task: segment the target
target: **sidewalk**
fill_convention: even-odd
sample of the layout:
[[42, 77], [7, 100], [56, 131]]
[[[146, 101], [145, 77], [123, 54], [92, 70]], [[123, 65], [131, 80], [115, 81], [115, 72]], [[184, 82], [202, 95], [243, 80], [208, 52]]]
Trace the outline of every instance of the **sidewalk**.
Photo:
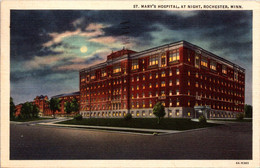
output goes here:
[[[57, 121], [52, 121], [54, 122], [42, 123], [37, 124], [40, 125], [48, 126], [59, 127], [63, 127], [78, 128], [93, 129], [103, 131], [110, 131], [124, 133], [138, 134], [149, 135], [153, 135], [154, 133], [162, 135], [163, 134], [169, 134], [182, 132], [184, 131], [170, 130], [152, 129], [134, 128], [119, 127], [115, 127], [97, 126], [79, 125], [60, 124], [55, 124]], [[58, 122], [59, 122], [62, 120], [58, 121]], [[143, 133], [140, 133], [141, 132]]]

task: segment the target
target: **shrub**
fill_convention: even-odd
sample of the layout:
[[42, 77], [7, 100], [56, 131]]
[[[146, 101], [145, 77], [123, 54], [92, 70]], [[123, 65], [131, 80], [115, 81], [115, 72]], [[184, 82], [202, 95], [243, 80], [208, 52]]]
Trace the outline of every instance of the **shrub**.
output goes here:
[[132, 115], [129, 113], [127, 113], [124, 117], [125, 120], [127, 121], [132, 119]]
[[81, 114], [76, 114], [74, 117], [75, 120], [82, 120], [83, 118]]
[[239, 120], [243, 120], [244, 116], [245, 117], [244, 113], [240, 113], [236, 115], [236, 119]]
[[199, 118], [199, 122], [202, 123], [206, 123], [207, 122], [205, 116], [203, 115], [202, 114]]

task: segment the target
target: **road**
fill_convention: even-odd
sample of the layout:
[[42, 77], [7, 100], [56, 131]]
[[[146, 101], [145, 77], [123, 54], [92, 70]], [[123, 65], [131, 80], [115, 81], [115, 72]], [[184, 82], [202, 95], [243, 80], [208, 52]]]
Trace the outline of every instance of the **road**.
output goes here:
[[252, 123], [248, 122], [237, 123], [218, 126], [194, 131], [190, 131], [174, 134], [157, 136], [143, 135], [126, 134], [111, 132], [96, 131], [83, 129], [63, 128], [52, 127], [36, 125], [20, 124], [22, 125], [11, 124], [10, 129], [10, 159], [29, 160], [76, 159], [176, 159], [222, 159], [244, 159], [242, 160], [252, 159]]

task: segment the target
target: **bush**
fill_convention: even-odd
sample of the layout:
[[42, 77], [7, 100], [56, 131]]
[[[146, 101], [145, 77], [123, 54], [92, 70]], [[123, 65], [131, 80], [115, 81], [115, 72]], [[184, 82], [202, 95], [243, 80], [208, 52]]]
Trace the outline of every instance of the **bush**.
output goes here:
[[207, 122], [205, 116], [203, 115], [202, 114], [199, 118], [199, 122], [202, 123], [206, 123]]
[[75, 120], [82, 120], [83, 118], [81, 114], [76, 114], [74, 117]]
[[244, 116], [245, 117], [244, 113], [240, 113], [236, 115], [236, 119], [239, 120], [243, 120]]
[[132, 115], [129, 113], [127, 113], [124, 117], [125, 120], [127, 121], [132, 119]]

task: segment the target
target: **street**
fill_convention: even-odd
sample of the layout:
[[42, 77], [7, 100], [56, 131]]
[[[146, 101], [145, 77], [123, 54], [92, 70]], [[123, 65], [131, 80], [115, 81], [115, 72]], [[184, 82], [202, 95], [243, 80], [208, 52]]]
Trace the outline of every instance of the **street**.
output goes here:
[[10, 159], [29, 160], [76, 159], [176, 159], [244, 159], [252, 159], [252, 122], [244, 122], [242, 123], [235, 123], [208, 128], [193, 131], [189, 131], [173, 134], [157, 136], [143, 135], [125, 134], [114, 132], [97, 131], [84, 129], [62, 128], [29, 124], [11, 124], [10, 129]]

